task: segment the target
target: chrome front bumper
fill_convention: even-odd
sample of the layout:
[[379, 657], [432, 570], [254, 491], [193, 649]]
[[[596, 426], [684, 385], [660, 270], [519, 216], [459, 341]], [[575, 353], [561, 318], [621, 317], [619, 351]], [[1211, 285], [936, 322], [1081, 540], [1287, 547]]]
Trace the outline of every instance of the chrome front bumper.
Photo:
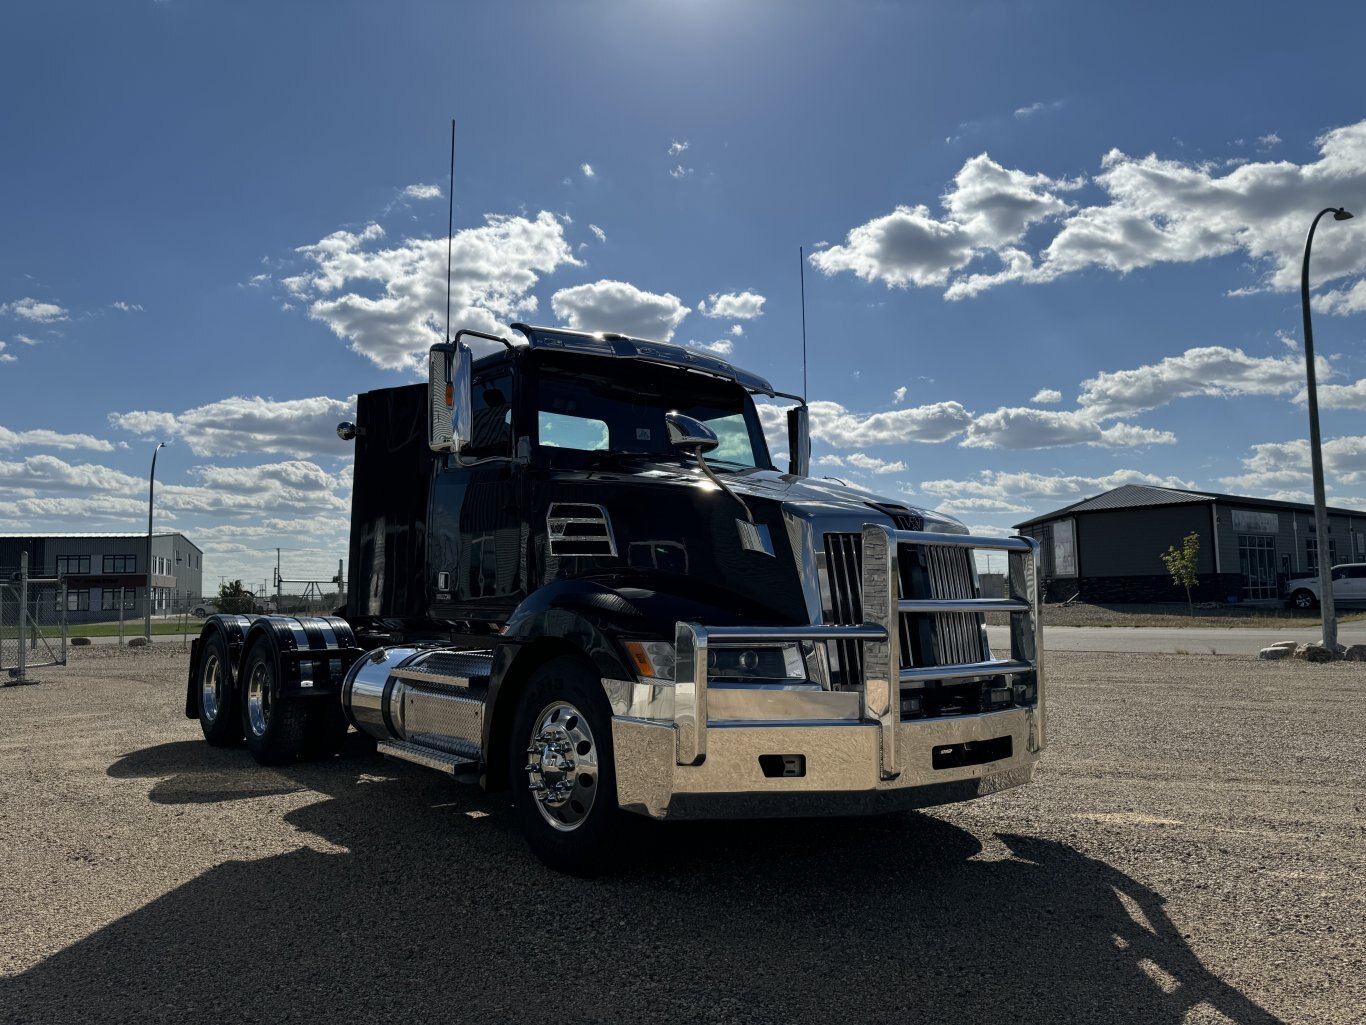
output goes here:
[[[614, 714], [612, 726], [619, 806], [655, 818], [773, 817], [867, 813], [948, 803], [996, 792], [1030, 781], [1046, 741], [1036, 541], [1026, 538], [999, 539], [894, 530], [878, 524], [863, 528], [862, 592], [865, 623], [855, 626], [709, 628], [695, 623], [678, 623], [674, 682], [606, 681]], [[794, 642], [856, 639], [864, 646], [864, 678], [858, 691], [713, 689], [707, 677], [708, 646]], [[898, 546], [905, 544], [979, 548], [1008, 553], [1010, 599], [905, 599], [899, 593]], [[959, 665], [901, 668], [900, 615], [1001, 611], [1011, 613], [1011, 657], [992, 658], [983, 641], [983, 660]], [[932, 680], [951, 681], [986, 677], [1033, 683], [1033, 703], [992, 712], [900, 721], [901, 697]]]

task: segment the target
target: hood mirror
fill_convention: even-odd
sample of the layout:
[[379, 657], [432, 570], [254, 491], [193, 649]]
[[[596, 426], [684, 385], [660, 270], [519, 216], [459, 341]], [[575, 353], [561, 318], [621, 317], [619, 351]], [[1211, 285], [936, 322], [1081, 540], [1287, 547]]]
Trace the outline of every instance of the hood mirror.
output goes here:
[[674, 411], [664, 414], [669, 443], [674, 447], [696, 455], [716, 449], [720, 443], [718, 437], [709, 427], [697, 420]]

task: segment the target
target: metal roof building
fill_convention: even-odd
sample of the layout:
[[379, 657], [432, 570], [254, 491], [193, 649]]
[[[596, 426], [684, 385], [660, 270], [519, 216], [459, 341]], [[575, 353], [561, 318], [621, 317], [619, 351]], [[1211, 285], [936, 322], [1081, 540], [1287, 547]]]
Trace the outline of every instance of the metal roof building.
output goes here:
[[[67, 587], [67, 615], [71, 624], [117, 620], [121, 614], [130, 619], [144, 614], [143, 598], [149, 585], [147, 533], [126, 532], [98, 533], [71, 532], [46, 534], [26, 533], [0, 533], [0, 568], [7, 576], [20, 568], [22, 552], [28, 552], [30, 577], [63, 577]], [[202, 551], [179, 532], [157, 532], [152, 537], [150, 585], [152, 589], [153, 614], [170, 614], [202, 600]]]
[[[1170, 546], [1180, 550], [1184, 536], [1193, 532], [1199, 536], [1198, 587], [1191, 592], [1194, 601], [1278, 602], [1286, 578], [1317, 573], [1318, 543], [1312, 505], [1144, 485], [1125, 485], [1016, 525], [1018, 532], [1040, 540], [1047, 599], [1056, 602], [1079, 594], [1082, 600], [1100, 603], [1183, 601], [1184, 592], [1175, 587], [1161, 557]], [[1329, 562], [1366, 561], [1366, 511], [1329, 508]]]

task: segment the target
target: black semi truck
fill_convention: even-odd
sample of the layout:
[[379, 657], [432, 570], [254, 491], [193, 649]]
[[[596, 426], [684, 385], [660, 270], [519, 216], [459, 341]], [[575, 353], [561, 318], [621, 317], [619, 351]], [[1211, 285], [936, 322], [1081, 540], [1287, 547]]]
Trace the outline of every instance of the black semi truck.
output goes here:
[[[613, 824], [622, 811], [669, 819], [869, 813], [970, 799], [1030, 781], [1046, 741], [1036, 544], [1032, 539], [971, 537], [960, 522], [809, 474], [808, 409], [803, 401], [710, 354], [664, 343], [517, 324], [518, 342], [469, 330], [431, 349], [429, 383], [362, 393], [356, 421], [337, 428], [356, 448], [347, 603], [331, 617], [211, 615], [193, 647], [185, 706], [212, 745], [242, 743], [264, 765], [333, 754], [351, 727], [375, 741], [380, 752], [510, 792], [531, 847], [549, 866], [592, 873], [607, 856]], [[774, 466], [754, 397], [787, 400], [787, 472]], [[982, 598], [973, 551], [1007, 554], [1006, 597]], [[985, 612], [1009, 613], [1009, 650], [992, 651], [985, 625]], [[492, 351], [475, 360], [467, 340]]]

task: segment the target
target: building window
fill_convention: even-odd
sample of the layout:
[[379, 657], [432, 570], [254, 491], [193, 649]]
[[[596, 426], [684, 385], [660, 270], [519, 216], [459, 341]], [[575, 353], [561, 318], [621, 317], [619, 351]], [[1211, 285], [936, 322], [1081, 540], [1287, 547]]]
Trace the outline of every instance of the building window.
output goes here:
[[130, 573], [135, 571], [136, 565], [136, 557], [132, 555], [105, 555], [103, 559], [103, 572], [108, 574], [113, 573]]
[[[1306, 538], [1305, 545], [1307, 574], [1315, 574], [1319, 573], [1317, 554], [1317, 538]], [[1336, 538], [1330, 538], [1329, 546], [1330, 566], [1337, 563]]]
[[89, 555], [84, 556], [59, 556], [56, 560], [56, 571], [59, 576], [65, 576], [90, 573], [90, 567], [91, 559]]
[[67, 590], [66, 595], [66, 609], [68, 612], [79, 611], [88, 611], [90, 606], [90, 591], [87, 589], [79, 590]]
[[1247, 600], [1277, 599], [1279, 593], [1277, 584], [1275, 540], [1272, 536], [1242, 534], [1238, 536], [1240, 567], [1242, 579], [1241, 596]]
[[101, 595], [101, 609], [105, 611], [115, 611], [119, 609], [120, 593], [123, 597], [123, 610], [131, 611], [135, 608], [136, 600], [136, 588], [103, 588]]

